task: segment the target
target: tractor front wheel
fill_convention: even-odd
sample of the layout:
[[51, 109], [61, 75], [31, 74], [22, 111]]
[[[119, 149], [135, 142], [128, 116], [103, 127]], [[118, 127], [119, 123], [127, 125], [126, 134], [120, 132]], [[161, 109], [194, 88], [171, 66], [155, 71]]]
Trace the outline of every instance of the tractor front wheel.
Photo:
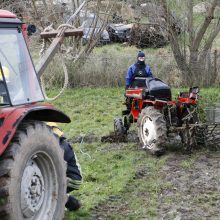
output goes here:
[[0, 166], [0, 219], [19, 220], [38, 220], [42, 219], [53, 220], [59, 220], [64, 217], [64, 213], [66, 198], [66, 166], [63, 157], [63, 151], [60, 146], [58, 140], [49, 128], [43, 122], [27, 121], [19, 127], [16, 134], [8, 148], [1, 157]]
[[166, 143], [167, 137], [167, 132], [166, 123], [163, 116], [158, 110], [153, 107], [149, 106], [151, 107], [147, 107], [142, 110], [137, 122], [139, 139], [142, 145], [142, 147], [148, 149], [152, 154], [159, 155], [163, 153], [164, 151], [164, 147]]
[[114, 131], [116, 136], [124, 136], [126, 132], [126, 131], [121, 118], [115, 118], [114, 121]]

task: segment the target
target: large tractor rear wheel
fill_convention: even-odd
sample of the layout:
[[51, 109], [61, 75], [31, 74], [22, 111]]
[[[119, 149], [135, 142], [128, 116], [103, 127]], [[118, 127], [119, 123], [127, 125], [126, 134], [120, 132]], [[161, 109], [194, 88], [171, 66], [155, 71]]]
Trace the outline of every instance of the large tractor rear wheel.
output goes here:
[[63, 157], [63, 151], [60, 146], [58, 140], [49, 128], [42, 122], [27, 121], [19, 127], [16, 134], [8, 148], [1, 157], [0, 164], [0, 219], [19, 220], [61, 220], [64, 216], [64, 211], [66, 199], [66, 166]]
[[139, 139], [143, 147], [144, 148], [148, 149], [152, 154], [159, 155], [163, 153], [164, 151], [164, 147], [166, 143], [167, 137], [167, 132], [166, 123], [163, 116], [158, 110], [153, 107], [150, 106], [143, 109], [139, 117], [137, 122]]

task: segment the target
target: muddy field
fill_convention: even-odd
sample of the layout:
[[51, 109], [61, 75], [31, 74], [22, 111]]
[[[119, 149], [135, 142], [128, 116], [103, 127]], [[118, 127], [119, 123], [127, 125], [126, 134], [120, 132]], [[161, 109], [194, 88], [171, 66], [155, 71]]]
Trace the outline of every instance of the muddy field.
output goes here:
[[[196, 152], [196, 157], [192, 164], [185, 164], [185, 167], [181, 166], [190, 157], [187, 155], [178, 155], [178, 158], [175, 153], [170, 154], [166, 164], [161, 170], [159, 174], [162, 178], [164, 184], [170, 185], [170, 187], [162, 189], [159, 197], [158, 216], [161, 219], [219, 219], [220, 215], [219, 211], [220, 205], [220, 152]], [[168, 204], [167, 201], [171, 201]]]
[[[88, 219], [100, 220], [109, 219], [173, 219], [177, 220], [204, 219], [220, 219], [220, 150], [211, 148], [201, 149], [194, 150], [191, 154], [184, 152], [180, 146], [170, 147], [167, 151], [165, 155], [158, 158], [148, 154], [141, 149], [138, 144], [136, 134], [130, 134], [130, 138], [125, 143], [121, 142], [117, 142], [109, 137], [105, 136], [102, 140], [109, 142], [102, 150], [104, 152], [118, 151], [117, 157], [119, 161], [123, 159], [123, 155], [128, 150], [127, 145], [130, 144], [129, 150], [134, 152], [137, 157], [134, 163], [135, 172], [131, 176], [120, 192], [115, 194], [111, 194], [104, 201], [100, 201], [90, 210]], [[101, 139], [90, 134], [85, 140], [91, 142]]]
[[[178, 220], [185, 219], [183, 220], [198, 219], [220, 219], [220, 152], [207, 152], [204, 154], [200, 152], [197, 152], [197, 159], [189, 167], [183, 168], [181, 164], [191, 156], [187, 155], [177, 155], [174, 153], [169, 152], [166, 163], [157, 175], [161, 177], [161, 185], [159, 186], [158, 197], [158, 206], [153, 208], [157, 209], [157, 214], [153, 219], [173, 219]], [[93, 212], [92, 219], [111, 219], [113, 213], [117, 213], [118, 217], [121, 216], [121, 219], [125, 218], [138, 219], [146, 219], [145, 215], [128, 207], [128, 202], [135, 196], [137, 196], [138, 187], [138, 183], [140, 179], [147, 182], [150, 174], [147, 167], [143, 167], [138, 169], [132, 181], [128, 183], [121, 195], [114, 196], [110, 196], [109, 200], [97, 207]], [[143, 210], [148, 204], [148, 193], [142, 188], [138, 194], [139, 198], [143, 203]], [[130, 196], [129, 200], [125, 199]]]

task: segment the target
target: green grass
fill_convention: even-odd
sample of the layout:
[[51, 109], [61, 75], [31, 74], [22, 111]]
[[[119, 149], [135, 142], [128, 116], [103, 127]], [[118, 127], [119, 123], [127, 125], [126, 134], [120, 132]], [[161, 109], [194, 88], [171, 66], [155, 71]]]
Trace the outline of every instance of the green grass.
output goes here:
[[[84, 182], [79, 192], [74, 193], [82, 202], [83, 206], [77, 213], [66, 213], [66, 219], [91, 219], [91, 215], [94, 211], [95, 207], [98, 207], [102, 210], [107, 210], [103, 212], [106, 218], [120, 219], [121, 215], [120, 209], [124, 209], [126, 203], [126, 207], [129, 211], [128, 216], [133, 217], [142, 216], [156, 216], [157, 196], [161, 188], [160, 178], [159, 178], [154, 175], [162, 166], [165, 160], [158, 160], [147, 155], [142, 151], [135, 150], [135, 147], [131, 145], [122, 144], [119, 149], [109, 149], [107, 144], [96, 143], [92, 145], [85, 145], [84, 150], [91, 155], [91, 159], [89, 159], [84, 156], [79, 154], [79, 157], [81, 161], [84, 178]], [[146, 178], [134, 180], [136, 170], [143, 169], [148, 170], [147, 182]], [[144, 192], [148, 197], [146, 201], [148, 208], [143, 208], [142, 205], [143, 199], [139, 196]], [[109, 212], [108, 207], [114, 207], [120, 211], [113, 214], [114, 213]], [[136, 210], [135, 214], [130, 211], [135, 209]], [[120, 199], [114, 199], [114, 197], [118, 198]]]
[[[101, 135], [107, 134], [113, 130], [113, 119], [117, 116], [121, 116], [121, 111], [125, 109], [125, 105], [123, 105], [124, 99], [124, 88], [121, 87], [117, 88], [84, 88], [70, 89], [66, 90], [65, 94], [55, 101], [54, 104], [58, 109], [62, 109], [71, 119], [73, 123], [67, 124], [61, 124], [61, 127], [69, 138], [81, 135], [86, 135], [90, 134]], [[208, 89], [201, 89], [201, 98], [200, 105], [204, 108], [211, 105], [213, 103], [220, 103], [220, 88], [210, 88]], [[172, 92], [173, 99], [175, 99], [180, 91], [188, 91], [188, 89], [181, 89], [174, 88]], [[51, 91], [50, 96], [56, 93]]]
[[[171, 182], [165, 181], [161, 175], [161, 170], [170, 156], [168, 155], [158, 159], [146, 153], [135, 143], [102, 143], [97, 141], [90, 144], [85, 142], [73, 144], [73, 147], [79, 159], [82, 169], [84, 181], [79, 191], [73, 193], [83, 204], [81, 209], [74, 213], [66, 212], [65, 220], [74, 219], [98, 219], [99, 215], [106, 219], [158, 219], [158, 208], [160, 205], [160, 194], [165, 190], [172, 190], [173, 186]], [[100, 138], [102, 135], [106, 135], [113, 131], [113, 120], [115, 116], [120, 116], [122, 110], [126, 107], [123, 105], [124, 97], [124, 88], [85, 88], [69, 89], [57, 100], [53, 104], [59, 109], [69, 115], [72, 121], [70, 124], [60, 124], [66, 135], [71, 140], [80, 136], [92, 134]], [[215, 103], [220, 102], [220, 88], [210, 88], [208, 89], [201, 89], [201, 105], [206, 106]], [[180, 169], [187, 170], [193, 169], [193, 165], [197, 158], [196, 154], [195, 156], [188, 157], [180, 162]], [[175, 198], [168, 197], [163, 201], [167, 204], [175, 203]], [[179, 91], [186, 91], [189, 89], [172, 89], [173, 97], [176, 97]], [[195, 198], [195, 203], [204, 200], [203, 196]], [[208, 201], [214, 200], [216, 195], [209, 195]], [[181, 198], [181, 195], [175, 194], [176, 198]], [[55, 94], [55, 90], [49, 94], [51, 95]], [[173, 213], [169, 213], [171, 220]], [[136, 129], [135, 124], [131, 128]], [[176, 152], [177, 157], [181, 153]]]
[[68, 114], [72, 121], [72, 124], [61, 125], [65, 132], [68, 137], [91, 134], [101, 135], [109, 133], [113, 128], [113, 120], [115, 116], [121, 116], [121, 111], [124, 107], [123, 105], [124, 99], [123, 92], [123, 88], [114, 88], [110, 89], [104, 88], [77, 88], [79, 89], [68, 90], [64, 93], [66, 94], [60, 98], [54, 103], [57, 108], [61, 109]]
[[187, 170], [188, 169], [192, 168], [196, 159], [197, 159], [197, 154], [195, 157], [194, 155], [188, 158], [189, 159], [183, 160], [180, 164], [180, 165], [182, 168]]

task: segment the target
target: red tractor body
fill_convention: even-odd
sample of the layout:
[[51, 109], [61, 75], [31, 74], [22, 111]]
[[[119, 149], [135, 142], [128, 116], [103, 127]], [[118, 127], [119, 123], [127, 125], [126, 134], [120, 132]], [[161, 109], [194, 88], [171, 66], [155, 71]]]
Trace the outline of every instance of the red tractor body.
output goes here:
[[131, 113], [133, 117], [134, 120], [137, 120], [142, 109], [147, 106], [154, 106], [156, 110], [157, 109], [161, 109], [165, 106], [179, 106], [177, 107], [180, 112], [184, 105], [191, 105], [196, 106], [198, 102], [198, 99], [192, 98], [193, 97], [192, 94], [188, 94], [187, 93], [188, 97], [178, 97], [177, 100], [171, 101], [168, 100], [166, 101], [158, 99], [152, 100], [143, 98], [143, 94], [146, 88], [137, 88], [135, 89], [131, 88], [126, 91], [126, 97], [128, 97], [132, 98], [132, 102]]
[[16, 15], [6, 10], [0, 10], [0, 18], [12, 18], [16, 19], [18, 17]]
[[61, 122], [68, 123], [71, 121], [70, 120], [65, 114], [60, 111], [54, 109], [53, 105], [46, 104], [48, 105], [30, 104], [32, 105], [27, 105], [1, 108], [0, 111], [0, 157], [10, 143], [20, 123], [24, 120], [35, 120], [42, 121]]
[[[0, 10], [0, 32], [1, 36], [0, 49], [1, 77], [0, 85], [1, 95], [4, 102], [1, 103], [0, 114], [0, 156], [7, 147], [16, 131], [17, 127], [22, 121], [23, 119], [36, 120], [60, 122], [70, 123], [70, 119], [63, 113], [53, 108], [52, 105], [35, 104], [44, 100], [43, 94], [41, 90], [40, 84], [31, 59], [27, 47], [28, 44], [26, 24], [24, 24], [12, 13], [4, 10]], [[16, 96], [23, 88], [23, 94], [18, 101], [15, 101]], [[20, 28], [20, 33], [16, 31]], [[14, 53], [17, 56], [10, 55]]]
[[191, 147], [195, 142], [189, 144], [192, 138], [191, 132], [192, 134], [192, 127], [196, 127], [198, 123], [197, 110], [199, 88], [196, 87], [192, 88], [187, 92], [180, 93], [176, 100], [172, 100], [170, 87], [160, 80], [156, 78], [150, 78], [136, 77], [130, 88], [126, 90], [126, 103], [127, 109], [121, 113], [125, 119], [116, 118], [114, 121], [114, 126], [116, 134], [126, 135], [130, 127], [131, 123], [137, 122], [139, 139], [143, 148], [149, 149], [153, 153], [161, 153], [163, 150], [170, 133], [175, 132], [181, 136], [183, 142]]
[[55, 109], [52, 105], [39, 103], [45, 100], [41, 87], [39, 77], [37, 74], [28, 49], [27, 26], [20, 21], [13, 13], [4, 10], [0, 10], [0, 219], [46, 219], [50, 220], [61, 219], [64, 217], [64, 211], [66, 200], [66, 167], [63, 155], [63, 151], [60, 146], [59, 140], [45, 122], [49, 121], [53, 122], [70, 123], [70, 118], [62, 112]]

